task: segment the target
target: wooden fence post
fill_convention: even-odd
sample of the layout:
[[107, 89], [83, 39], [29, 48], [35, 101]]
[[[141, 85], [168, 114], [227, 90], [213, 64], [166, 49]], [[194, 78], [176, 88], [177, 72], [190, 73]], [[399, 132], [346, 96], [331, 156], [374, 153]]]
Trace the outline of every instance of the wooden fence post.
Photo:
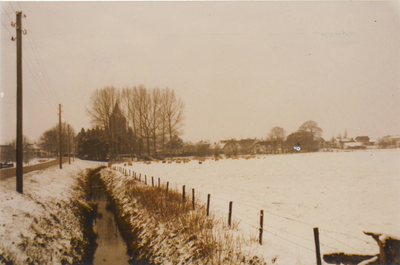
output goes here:
[[139, 180], [141, 183], [141, 172], [139, 175]]
[[316, 259], [317, 265], [321, 265], [322, 264], [321, 262], [320, 249], [319, 238], [319, 234], [318, 227], [315, 227], [314, 230], [315, 247], [316, 251]]
[[194, 211], [195, 209], [195, 190], [196, 189], [192, 188], [192, 205]]
[[232, 215], [232, 206], [233, 202], [231, 200], [229, 203], [229, 212], [228, 221], [228, 225], [231, 226], [231, 221], [232, 217], [231, 219]]
[[145, 185], [147, 185], [147, 175], [145, 175]]
[[262, 209], [260, 212], [260, 221], [259, 236], [259, 241], [260, 245], [262, 245], [262, 241], [263, 227], [263, 218], [264, 214]]
[[210, 196], [212, 195], [208, 194], [207, 199], [207, 216], [209, 216], [210, 201]]
[[158, 188], [160, 188], [160, 178], [158, 178]]
[[152, 187], [154, 187], [154, 177], [152, 175]]
[[185, 200], [185, 185], [183, 185], [182, 190], [183, 188], [182, 195], [182, 202], [186, 201]]
[[169, 182], [167, 182], [166, 191], [168, 193], [169, 186]]

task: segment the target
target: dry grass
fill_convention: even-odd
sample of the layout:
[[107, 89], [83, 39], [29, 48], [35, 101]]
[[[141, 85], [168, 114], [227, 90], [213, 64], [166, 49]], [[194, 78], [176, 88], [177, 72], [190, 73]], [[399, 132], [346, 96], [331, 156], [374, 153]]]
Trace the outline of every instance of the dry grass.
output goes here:
[[191, 198], [187, 196], [184, 202], [181, 193], [176, 189], [166, 190], [166, 186], [157, 187], [153, 187], [142, 185], [127, 185], [127, 189], [126, 193], [130, 200], [133, 200], [138, 207], [145, 210], [152, 216], [154, 216], [158, 223], [172, 231], [181, 231], [182, 235], [189, 241], [194, 241], [196, 247], [191, 254], [191, 261], [197, 264], [265, 264], [260, 260], [256, 261], [251, 258], [246, 257], [242, 250], [242, 246], [243, 240], [242, 236], [235, 236], [234, 230], [238, 229], [239, 221], [233, 220], [232, 225], [228, 226], [226, 221], [217, 218], [211, 213], [207, 218], [205, 205], [200, 203], [197, 199], [195, 203], [195, 210], [193, 210]]

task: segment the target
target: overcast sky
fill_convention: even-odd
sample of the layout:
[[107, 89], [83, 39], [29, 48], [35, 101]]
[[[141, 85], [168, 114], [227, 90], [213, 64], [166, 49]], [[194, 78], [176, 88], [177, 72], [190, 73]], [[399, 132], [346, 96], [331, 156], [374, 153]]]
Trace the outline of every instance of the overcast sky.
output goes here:
[[43, 132], [58, 123], [58, 103], [63, 104], [63, 118], [78, 131], [83, 127], [91, 128], [90, 119], [85, 108], [89, 105], [91, 93], [95, 90], [107, 86], [123, 87], [143, 85], [147, 87], [172, 88], [185, 104], [185, 121], [183, 139], [187, 141], [209, 140], [214, 141], [231, 138], [265, 137], [273, 126], [283, 127], [288, 134], [297, 130], [303, 122], [314, 119], [323, 130], [323, 137], [327, 140], [347, 130], [349, 136], [367, 135], [376, 138], [391, 134], [400, 134], [400, 39], [399, 2], [5, 2], [1, 1], [1, 18], [1, 145], [15, 138], [16, 125], [16, 43], [11, 41], [11, 35], [15, 36], [15, 29], [10, 24], [15, 18], [15, 11], [22, 10], [27, 16], [22, 23], [28, 34], [23, 36], [24, 78], [24, 134], [36, 141]]

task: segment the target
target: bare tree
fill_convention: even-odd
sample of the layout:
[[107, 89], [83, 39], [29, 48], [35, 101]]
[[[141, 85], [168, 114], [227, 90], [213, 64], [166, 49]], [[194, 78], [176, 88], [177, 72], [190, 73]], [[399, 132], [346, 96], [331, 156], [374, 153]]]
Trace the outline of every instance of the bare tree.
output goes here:
[[92, 123], [96, 126], [100, 126], [100, 128], [107, 129], [109, 128], [110, 117], [114, 108], [115, 104], [119, 98], [119, 94], [117, 89], [111, 86], [111, 87], [106, 86], [105, 88], [95, 90], [92, 94], [90, 103], [90, 107], [87, 110], [89, 114], [92, 118]]
[[90, 107], [87, 110], [92, 119], [93, 126], [94, 125], [104, 129], [107, 133], [108, 141], [110, 149], [114, 151], [113, 140], [112, 142], [113, 134], [110, 124], [110, 116], [112, 115], [113, 109], [116, 103], [119, 99], [120, 95], [118, 91], [115, 87], [109, 87], [107, 86], [103, 88], [95, 90], [92, 94], [90, 103]]
[[309, 132], [312, 136], [312, 140], [314, 141], [322, 137], [322, 133], [323, 131], [318, 125], [315, 121], [314, 121], [311, 120], [306, 122], [301, 125], [298, 131], [303, 132]]
[[276, 126], [277, 127], [273, 127], [268, 135], [268, 138], [272, 141], [284, 141], [286, 136], [286, 132], [283, 128]]
[[146, 141], [147, 152], [149, 155], [150, 151], [150, 120], [149, 116], [150, 106], [150, 99], [149, 94], [147, 90], [144, 86], [139, 86], [138, 91], [138, 93], [136, 99], [136, 105], [138, 109], [139, 119], [140, 142], [139, 144], [140, 148], [140, 152], [141, 152], [144, 144], [144, 138]]
[[[25, 164], [29, 164], [33, 157], [33, 154], [31, 149], [31, 145], [30, 141], [27, 136], [24, 135], [23, 138], [23, 161]], [[1, 159], [7, 162], [9, 161], [16, 162], [16, 141], [15, 138], [12, 142], [7, 144], [9, 147], [5, 155], [6, 156]]]
[[[181, 99], [176, 97], [174, 90], [170, 90], [169, 88], [165, 88], [163, 92], [163, 111], [164, 111], [163, 115], [165, 119], [165, 126], [169, 138], [169, 142], [172, 142], [174, 134], [179, 136], [181, 134], [180, 130], [183, 125], [183, 116], [184, 104]], [[172, 159], [172, 145], [169, 145], [170, 152], [170, 156]]]
[[133, 150], [135, 153], [137, 157], [138, 153], [138, 121], [137, 108], [135, 104], [136, 103], [135, 99], [137, 96], [137, 89], [138, 88], [135, 87], [131, 88], [125, 88], [122, 90], [121, 97], [122, 106], [125, 111], [125, 115], [127, 119], [127, 126], [131, 128], [132, 130], [132, 139], [128, 139], [131, 145], [131, 157]]
[[58, 126], [57, 128], [53, 127], [53, 128], [46, 131], [40, 136], [39, 141], [39, 146], [50, 155], [58, 150], [58, 136], [59, 132], [58, 131]]
[[282, 148], [282, 144], [286, 137], [286, 132], [283, 128], [276, 126], [277, 127], [273, 127], [268, 135], [268, 137], [272, 144], [273, 150], [274, 148], [274, 153], [277, 153], [278, 148]]
[[159, 88], [155, 88], [151, 91], [150, 122], [150, 127], [153, 144], [154, 154], [155, 158], [157, 155], [157, 136], [160, 125], [161, 124], [162, 116], [160, 111], [161, 107], [161, 91]]
[[[59, 125], [54, 125], [51, 129], [47, 130], [43, 133], [39, 139], [39, 146], [49, 153], [50, 154], [54, 153], [55, 152], [59, 152]], [[61, 129], [61, 135], [63, 140], [62, 145], [62, 150], [67, 153], [68, 147], [68, 143], [69, 139], [72, 147], [74, 142], [75, 135], [75, 131], [73, 127], [67, 123], [63, 121]]]

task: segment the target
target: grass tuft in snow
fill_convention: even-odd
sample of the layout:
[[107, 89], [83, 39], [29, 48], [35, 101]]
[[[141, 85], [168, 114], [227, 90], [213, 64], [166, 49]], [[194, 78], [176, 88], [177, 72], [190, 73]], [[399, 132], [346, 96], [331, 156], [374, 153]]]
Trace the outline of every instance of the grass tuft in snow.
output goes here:
[[101, 175], [105, 183], [120, 226], [130, 251], [134, 263], [158, 264], [162, 263], [183, 264], [187, 263], [194, 264], [267, 264], [256, 256], [250, 256], [242, 250], [243, 237], [234, 235], [234, 230], [238, 227], [238, 222], [234, 221], [231, 228], [220, 219], [216, 218], [212, 213], [207, 218], [205, 206], [196, 201], [195, 206], [196, 210], [192, 210], [192, 202], [190, 197], [186, 197], [186, 201], [182, 201], [182, 194], [176, 189], [171, 189], [167, 191], [165, 186], [159, 187], [152, 187], [138, 184], [132, 180], [111, 171], [106, 171]]

